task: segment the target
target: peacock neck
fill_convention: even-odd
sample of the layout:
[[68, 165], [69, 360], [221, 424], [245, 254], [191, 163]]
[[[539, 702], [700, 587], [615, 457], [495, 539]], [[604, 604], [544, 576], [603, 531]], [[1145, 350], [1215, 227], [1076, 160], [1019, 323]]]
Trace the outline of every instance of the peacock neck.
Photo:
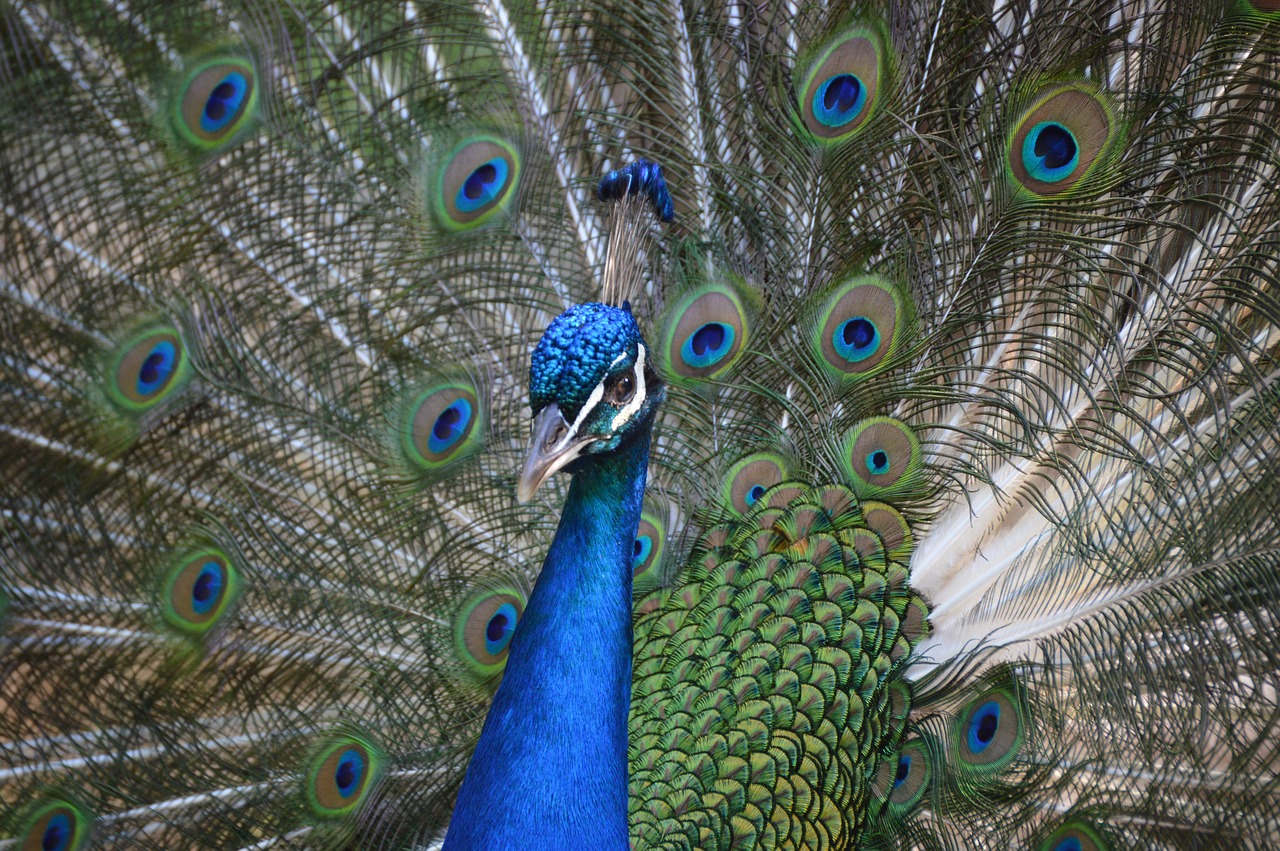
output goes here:
[[632, 626], [631, 558], [641, 510], [650, 438], [646, 430], [631, 442], [582, 466], [573, 479], [557, 530], [534, 589], [511, 642], [506, 667], [460, 791], [445, 845], [446, 850], [517, 848], [526, 849], [627, 848], [627, 724], [631, 690]]

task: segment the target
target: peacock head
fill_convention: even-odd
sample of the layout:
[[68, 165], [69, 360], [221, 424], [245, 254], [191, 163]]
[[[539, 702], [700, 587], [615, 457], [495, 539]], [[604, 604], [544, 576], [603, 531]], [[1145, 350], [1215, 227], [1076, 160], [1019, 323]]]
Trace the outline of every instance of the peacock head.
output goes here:
[[629, 309], [593, 303], [571, 307], [553, 321], [534, 351], [530, 371], [530, 404], [534, 414], [533, 439], [517, 489], [518, 500], [527, 502], [545, 480], [560, 469], [575, 470], [592, 458], [607, 454], [648, 431], [665, 391], [652, 363], [651, 354]]

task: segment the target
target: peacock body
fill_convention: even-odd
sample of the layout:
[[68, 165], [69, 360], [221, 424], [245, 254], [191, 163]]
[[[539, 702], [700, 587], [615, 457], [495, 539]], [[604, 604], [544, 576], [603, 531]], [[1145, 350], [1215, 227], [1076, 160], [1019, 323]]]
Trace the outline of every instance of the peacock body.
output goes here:
[[0, 848], [385, 848], [1271, 848], [1280, 834], [1280, 487], [1280, 307], [1274, 285], [1280, 260], [1280, 12], [1269, 2], [732, 3], [674, 2], [5, 2], [0, 74]]

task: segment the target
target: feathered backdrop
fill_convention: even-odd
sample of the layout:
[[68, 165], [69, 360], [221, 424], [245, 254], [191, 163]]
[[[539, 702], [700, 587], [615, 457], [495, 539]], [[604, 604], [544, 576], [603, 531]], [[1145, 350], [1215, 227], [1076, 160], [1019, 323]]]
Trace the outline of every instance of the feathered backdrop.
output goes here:
[[[1271, 849], [1280, 835], [1280, 362], [1280, 8], [1271, 2], [924, 0], [891, 4], [613, 0], [321, 3], [2, 0], [0, 34], [0, 837], [0, 849], [423, 848], [439, 843], [557, 519], [568, 479], [557, 475], [529, 506], [513, 498], [529, 437], [529, 354], [557, 313], [599, 298], [609, 262], [629, 270], [632, 307], [667, 391], [656, 422], [634, 558], [635, 642], [629, 749], [631, 843], [638, 848]], [[639, 239], [613, 246], [599, 179], [641, 156], [664, 167], [674, 221], [638, 220]]]

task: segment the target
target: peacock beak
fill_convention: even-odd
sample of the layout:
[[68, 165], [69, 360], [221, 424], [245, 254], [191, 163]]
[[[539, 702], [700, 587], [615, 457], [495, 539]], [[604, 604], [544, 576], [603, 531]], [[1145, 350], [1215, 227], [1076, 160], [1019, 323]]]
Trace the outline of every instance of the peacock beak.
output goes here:
[[532, 441], [523, 470], [517, 484], [517, 498], [520, 503], [528, 503], [539, 487], [553, 474], [580, 456], [583, 449], [598, 438], [590, 436], [584, 438], [577, 435], [575, 426], [571, 426], [564, 418], [558, 406], [553, 403], [546, 406], [535, 416]]

